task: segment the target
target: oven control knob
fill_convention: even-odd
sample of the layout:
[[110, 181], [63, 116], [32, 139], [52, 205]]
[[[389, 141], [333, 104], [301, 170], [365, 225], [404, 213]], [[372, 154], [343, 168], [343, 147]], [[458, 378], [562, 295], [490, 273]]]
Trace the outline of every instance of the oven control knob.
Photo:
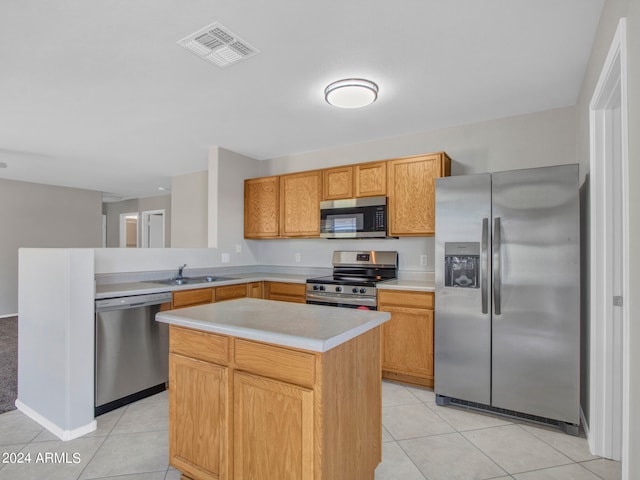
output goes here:
[[366, 293], [366, 289], [364, 288], [360, 288], [359, 292], [362, 294], [365, 294]]
[[319, 288], [320, 291], [324, 291], [325, 290], [325, 286], [324, 285], [320, 285]]
[[335, 289], [335, 292], [339, 293], [342, 292], [342, 288], [341, 286], [337, 286]]
[[354, 294], [358, 293], [358, 288], [355, 288], [355, 286], [352, 290], [352, 291]]
[[320, 288], [319, 287], [318, 285], [313, 285], [313, 290], [316, 291]]

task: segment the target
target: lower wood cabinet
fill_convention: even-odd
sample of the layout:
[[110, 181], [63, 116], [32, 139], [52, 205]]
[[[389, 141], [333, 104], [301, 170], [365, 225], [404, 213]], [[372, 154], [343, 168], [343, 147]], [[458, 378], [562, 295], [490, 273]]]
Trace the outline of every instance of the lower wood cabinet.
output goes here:
[[173, 308], [180, 308], [211, 303], [215, 300], [215, 290], [212, 286], [208, 288], [201, 288], [186, 290], [178, 290], [173, 292], [173, 300], [172, 304]]
[[262, 298], [262, 282], [254, 282], [247, 284], [243, 283], [241, 284], [227, 285], [216, 287], [208, 287], [185, 290], [178, 290], [173, 292], [172, 308], [177, 309], [192, 306], [200, 305], [250, 296], [255, 296], [252, 298]]
[[264, 377], [237, 372], [234, 376], [234, 480], [271, 479], [312, 480], [314, 476], [314, 394], [312, 390]]
[[169, 446], [170, 464], [183, 473], [183, 479], [206, 480], [373, 480], [375, 467], [381, 462], [381, 386], [379, 353], [380, 329], [376, 328], [326, 352], [314, 352], [258, 342], [170, 325]]
[[[169, 453], [172, 465], [193, 479], [213, 480], [229, 478], [228, 430], [229, 426], [228, 371], [227, 367], [171, 353], [170, 358], [170, 436], [171, 440]], [[211, 399], [203, 403], [203, 399]]]
[[287, 301], [297, 303], [306, 303], [306, 284], [302, 284], [281, 282], [265, 282], [265, 294], [264, 298], [271, 300]]
[[382, 342], [382, 377], [388, 379], [410, 383], [429, 387], [433, 387], [433, 354], [434, 294], [430, 292], [423, 292], [388, 290], [378, 290], [378, 310], [392, 313], [391, 320], [383, 325]]
[[238, 298], [243, 298], [247, 296], [247, 284], [236, 284], [234, 285], [229, 285], [217, 287], [215, 289], [215, 300], [216, 302], [235, 299]]
[[264, 282], [258, 281], [260, 282], [253, 282], [246, 284], [246, 296], [250, 298], [257, 298], [261, 299], [264, 298]]

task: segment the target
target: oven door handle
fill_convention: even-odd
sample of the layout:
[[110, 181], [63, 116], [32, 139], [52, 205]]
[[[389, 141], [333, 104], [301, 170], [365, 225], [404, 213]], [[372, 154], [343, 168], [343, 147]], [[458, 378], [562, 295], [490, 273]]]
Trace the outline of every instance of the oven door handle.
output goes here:
[[375, 297], [369, 297], [345, 295], [343, 296], [332, 295], [330, 296], [308, 292], [307, 291], [306, 298], [307, 301], [321, 302], [327, 305], [344, 304], [372, 307], [377, 307], [377, 302]]

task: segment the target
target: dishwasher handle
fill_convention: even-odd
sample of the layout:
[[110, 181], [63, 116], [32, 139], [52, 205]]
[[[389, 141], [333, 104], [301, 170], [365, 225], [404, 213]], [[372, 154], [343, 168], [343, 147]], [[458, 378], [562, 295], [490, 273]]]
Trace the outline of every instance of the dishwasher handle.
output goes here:
[[130, 296], [96, 300], [95, 303], [95, 312], [101, 312], [136, 308], [167, 303], [172, 301], [172, 292], [163, 292], [159, 293]]

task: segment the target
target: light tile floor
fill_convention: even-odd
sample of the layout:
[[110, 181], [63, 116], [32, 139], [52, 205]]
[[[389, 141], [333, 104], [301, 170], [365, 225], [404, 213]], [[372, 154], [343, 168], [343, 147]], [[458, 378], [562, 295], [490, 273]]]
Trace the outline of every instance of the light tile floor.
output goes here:
[[[463, 480], [467, 479], [564, 480], [620, 480], [620, 464], [590, 455], [585, 438], [569, 436], [557, 430], [454, 407], [437, 407], [433, 391], [383, 381], [383, 461], [376, 471], [375, 480]], [[75, 440], [64, 443], [17, 410], [0, 415], [0, 479], [24, 480], [45, 479], [74, 480], [104, 479], [117, 480], [179, 480], [180, 473], [168, 466], [168, 444], [167, 437], [168, 415], [167, 392], [156, 395], [98, 417], [98, 430]], [[25, 457], [30, 453], [31, 463], [16, 463], [16, 459]], [[45, 463], [47, 454], [58, 457]]]

